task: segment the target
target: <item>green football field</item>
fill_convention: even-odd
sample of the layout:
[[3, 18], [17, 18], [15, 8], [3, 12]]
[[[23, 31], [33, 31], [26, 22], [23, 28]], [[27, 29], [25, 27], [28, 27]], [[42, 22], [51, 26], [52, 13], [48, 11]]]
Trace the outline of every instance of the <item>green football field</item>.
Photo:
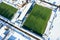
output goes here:
[[31, 29], [31, 30], [36, 32], [40, 34], [43, 34], [46, 28], [47, 24], [48, 21], [51, 15], [52, 10], [48, 8], [35, 4], [30, 14], [26, 20], [23, 27], [25, 28], [26, 26], [27, 29]]
[[11, 20], [14, 14], [16, 13], [17, 9], [13, 7], [2, 2], [1, 4], [0, 2], [0, 15], [1, 15], [10, 20]]

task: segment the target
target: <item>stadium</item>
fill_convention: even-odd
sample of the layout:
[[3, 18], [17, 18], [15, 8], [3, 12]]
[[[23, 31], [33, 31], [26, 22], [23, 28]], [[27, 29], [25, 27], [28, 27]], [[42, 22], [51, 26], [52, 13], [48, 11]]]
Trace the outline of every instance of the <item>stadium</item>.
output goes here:
[[23, 26], [23, 28], [28, 29], [30, 31], [35, 32], [35, 33], [40, 35], [44, 33], [49, 19], [51, 15], [52, 10], [48, 8], [35, 4], [34, 7], [30, 13]]
[[[60, 26], [59, 21], [60, 21], [59, 17], [60, 18], [60, 15], [59, 14], [60, 14], [60, 7], [58, 2], [59, 2], [59, 0], [55, 1], [55, 0], [44, 0], [43, 2], [42, 0], [0, 0], [0, 28], [4, 28], [4, 26], [6, 26], [10, 28], [10, 27], [14, 29], [15, 27], [18, 30], [24, 33], [21, 34], [20, 32], [20, 35], [22, 35], [23, 36], [23, 38], [25, 38], [30, 40], [33, 40], [36, 39], [39, 40], [39, 39], [50, 40], [51, 39], [52, 40], [53, 39], [54, 40], [54, 39], [57, 39], [57, 37], [60, 37], [59, 35], [60, 35], [59, 33], [58, 33], [58, 35], [56, 36], [57, 32], [60, 32], [57, 29], [59, 29], [60, 28], [59, 26]], [[2, 37], [3, 35], [0, 35], [1, 36], [0, 39], [1, 39], [1, 37], [4, 38], [4, 37]], [[15, 38], [13, 39], [13, 36], [10, 37], [11, 38], [12, 37], [13, 40], [14, 40]], [[23, 35], [22, 34], [26, 34], [26, 36]], [[0, 32], [0, 34], [3, 34]], [[26, 38], [26, 36], [29, 36]], [[56, 29], [57, 31], [55, 31]], [[16, 36], [16, 34], [14, 36]], [[21, 37], [20, 39], [22, 39]], [[55, 34], [53, 35], [53, 34]], [[58, 1], [58, 2], [57, 1]], [[57, 21], [58, 20], [58, 21]], [[7, 35], [8, 36], [8, 35]], [[52, 36], [51, 35], [52, 35]], [[59, 38], [58, 39], [59, 39]]]

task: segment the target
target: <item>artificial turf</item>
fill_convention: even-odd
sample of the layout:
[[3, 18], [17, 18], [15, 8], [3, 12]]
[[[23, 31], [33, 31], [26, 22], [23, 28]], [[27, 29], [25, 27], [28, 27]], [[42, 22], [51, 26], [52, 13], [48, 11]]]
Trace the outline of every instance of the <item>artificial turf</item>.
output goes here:
[[17, 9], [13, 7], [2, 2], [1, 4], [0, 2], [0, 15], [1, 15], [10, 20], [11, 20], [14, 14], [16, 13]]
[[30, 14], [26, 20], [23, 26], [24, 27], [25, 27], [32, 30], [33, 31], [34, 31], [40, 34], [43, 34], [46, 28], [47, 24], [48, 21], [51, 15], [51, 12], [52, 10], [48, 8], [35, 4]]

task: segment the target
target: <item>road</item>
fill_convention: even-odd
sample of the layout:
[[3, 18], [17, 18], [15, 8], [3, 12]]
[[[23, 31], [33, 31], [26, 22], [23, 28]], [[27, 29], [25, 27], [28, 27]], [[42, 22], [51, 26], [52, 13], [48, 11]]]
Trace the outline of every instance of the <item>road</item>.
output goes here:
[[0, 20], [12, 26], [13, 27], [26, 34], [37, 40], [41, 40], [40, 39], [28, 33], [23, 30], [20, 29], [8, 22], [0, 18]]

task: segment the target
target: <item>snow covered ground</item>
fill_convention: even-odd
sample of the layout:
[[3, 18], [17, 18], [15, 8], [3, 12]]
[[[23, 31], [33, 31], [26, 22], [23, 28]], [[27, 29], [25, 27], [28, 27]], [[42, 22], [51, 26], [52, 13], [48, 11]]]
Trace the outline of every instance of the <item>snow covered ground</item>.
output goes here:
[[49, 34], [50, 40], [60, 40], [60, 12], [58, 8], [57, 12], [57, 16], [54, 20], [53, 25], [53, 27], [50, 31], [50, 36]]
[[53, 4], [55, 2], [56, 5], [60, 5], [60, 0], [44, 0]]
[[[48, 4], [43, 2], [41, 3], [39, 1], [36, 0], [37, 4], [47, 7], [49, 8], [52, 9], [52, 13], [49, 21], [48, 21], [47, 27], [44, 34], [43, 35], [45, 37], [46, 40], [60, 40], [60, 12], [59, 9], [57, 9], [57, 7], [54, 6], [52, 6]], [[56, 5], [60, 5], [60, 0], [45, 0], [45, 1], [52, 3], [52, 4], [55, 3]], [[29, 31], [27, 31], [21, 28], [23, 30], [37, 37], [36, 35], [34, 35], [33, 33], [31, 33]], [[23, 38], [23, 36], [20, 35], [20, 36], [17, 34], [18, 36]], [[13, 34], [16, 35], [16, 33]], [[17, 13], [18, 16], [19, 14]], [[52, 9], [53, 8], [53, 9]], [[56, 10], [55, 9], [56, 9]], [[46, 37], [45, 37], [46, 36]], [[20, 39], [21, 39], [21, 38]]]

